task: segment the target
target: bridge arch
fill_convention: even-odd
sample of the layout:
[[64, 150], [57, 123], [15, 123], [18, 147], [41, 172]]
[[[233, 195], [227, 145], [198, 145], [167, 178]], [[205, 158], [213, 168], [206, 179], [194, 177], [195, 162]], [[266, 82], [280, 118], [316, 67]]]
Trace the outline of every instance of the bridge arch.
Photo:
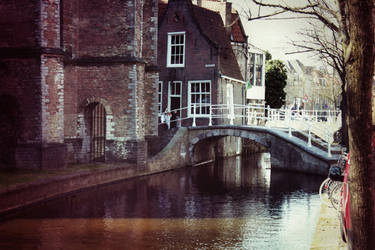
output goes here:
[[289, 137], [287, 133], [280, 131], [276, 131], [265, 127], [233, 126], [225, 126], [219, 125], [215, 126], [211, 126], [189, 127], [189, 140], [188, 144], [189, 154], [193, 166], [198, 162], [194, 162], [194, 149], [199, 142], [212, 138], [217, 138], [227, 136], [234, 136], [249, 139], [267, 148], [271, 155], [271, 163], [273, 168], [280, 168], [295, 171], [326, 175], [331, 164], [337, 161], [331, 157], [328, 157], [326, 151], [321, 149], [308, 147], [306, 142], [304, 142], [297, 138]]
[[264, 132], [251, 131], [247, 130], [242, 130], [238, 128], [230, 127], [223, 127], [221, 128], [196, 130], [196, 133], [192, 132], [193, 130], [190, 131], [189, 142], [189, 151], [190, 159], [194, 160], [194, 149], [198, 143], [208, 139], [215, 138], [221, 138], [227, 136], [231, 136], [240, 137], [246, 139], [252, 140], [268, 149], [270, 148], [270, 140], [265, 137]]

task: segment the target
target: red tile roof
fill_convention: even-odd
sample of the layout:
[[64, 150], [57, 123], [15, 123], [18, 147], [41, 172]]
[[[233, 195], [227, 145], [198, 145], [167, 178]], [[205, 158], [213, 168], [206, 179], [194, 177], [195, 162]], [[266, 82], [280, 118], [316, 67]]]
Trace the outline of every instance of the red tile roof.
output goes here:
[[232, 27], [232, 31], [231, 33], [232, 37], [232, 41], [235, 42], [243, 43], [246, 42], [246, 36], [243, 28], [241, 22], [240, 18], [238, 14], [239, 13], [232, 13], [232, 23], [233, 23]]

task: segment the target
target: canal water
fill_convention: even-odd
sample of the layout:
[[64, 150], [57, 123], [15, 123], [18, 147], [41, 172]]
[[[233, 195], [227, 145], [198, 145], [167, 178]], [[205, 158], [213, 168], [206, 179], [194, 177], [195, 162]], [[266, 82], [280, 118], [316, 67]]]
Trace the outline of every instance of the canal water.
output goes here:
[[270, 170], [269, 154], [258, 154], [245, 158], [232, 158], [224, 159], [208, 165], [185, 168], [145, 177], [133, 179], [80, 191], [41, 203], [20, 211], [13, 218], [0, 223], [0, 249], [149, 249], [309, 249], [320, 209], [320, 201], [317, 192], [323, 177]]

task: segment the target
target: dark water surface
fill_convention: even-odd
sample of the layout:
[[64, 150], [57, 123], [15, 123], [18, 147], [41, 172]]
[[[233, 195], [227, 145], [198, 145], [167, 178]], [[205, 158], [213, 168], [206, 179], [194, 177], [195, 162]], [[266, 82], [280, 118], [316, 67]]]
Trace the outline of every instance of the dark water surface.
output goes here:
[[259, 154], [245, 159], [231, 158], [218, 161], [214, 164], [192, 168], [186, 168], [159, 174], [92, 188], [38, 204], [22, 211], [12, 219], [0, 223], [0, 249], [219, 249], [309, 249], [315, 228], [320, 207], [320, 201], [317, 193], [322, 177], [270, 170], [268, 154]]

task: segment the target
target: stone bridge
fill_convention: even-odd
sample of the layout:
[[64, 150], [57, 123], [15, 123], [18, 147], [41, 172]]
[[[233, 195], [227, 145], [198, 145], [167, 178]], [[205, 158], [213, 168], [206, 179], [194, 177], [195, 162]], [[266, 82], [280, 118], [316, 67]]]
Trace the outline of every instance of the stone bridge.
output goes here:
[[160, 168], [166, 167], [166, 163], [173, 165], [195, 165], [210, 159], [213, 155], [213, 148], [217, 139], [227, 136], [234, 136], [248, 139], [260, 144], [267, 148], [271, 156], [271, 162], [272, 168], [279, 168], [287, 170], [324, 175], [327, 175], [329, 167], [337, 161], [338, 157], [336, 153], [340, 152], [340, 148], [336, 147], [331, 148], [333, 152], [332, 156], [328, 156], [327, 151], [322, 147], [314, 146], [315, 142], [310, 148], [305, 141], [294, 136], [290, 137], [285, 130], [272, 129], [265, 127], [233, 125], [218, 125], [214, 126], [202, 126], [196, 127], [180, 128], [169, 144], [157, 155], [149, 160], [148, 164], [149, 170], [156, 171]]

